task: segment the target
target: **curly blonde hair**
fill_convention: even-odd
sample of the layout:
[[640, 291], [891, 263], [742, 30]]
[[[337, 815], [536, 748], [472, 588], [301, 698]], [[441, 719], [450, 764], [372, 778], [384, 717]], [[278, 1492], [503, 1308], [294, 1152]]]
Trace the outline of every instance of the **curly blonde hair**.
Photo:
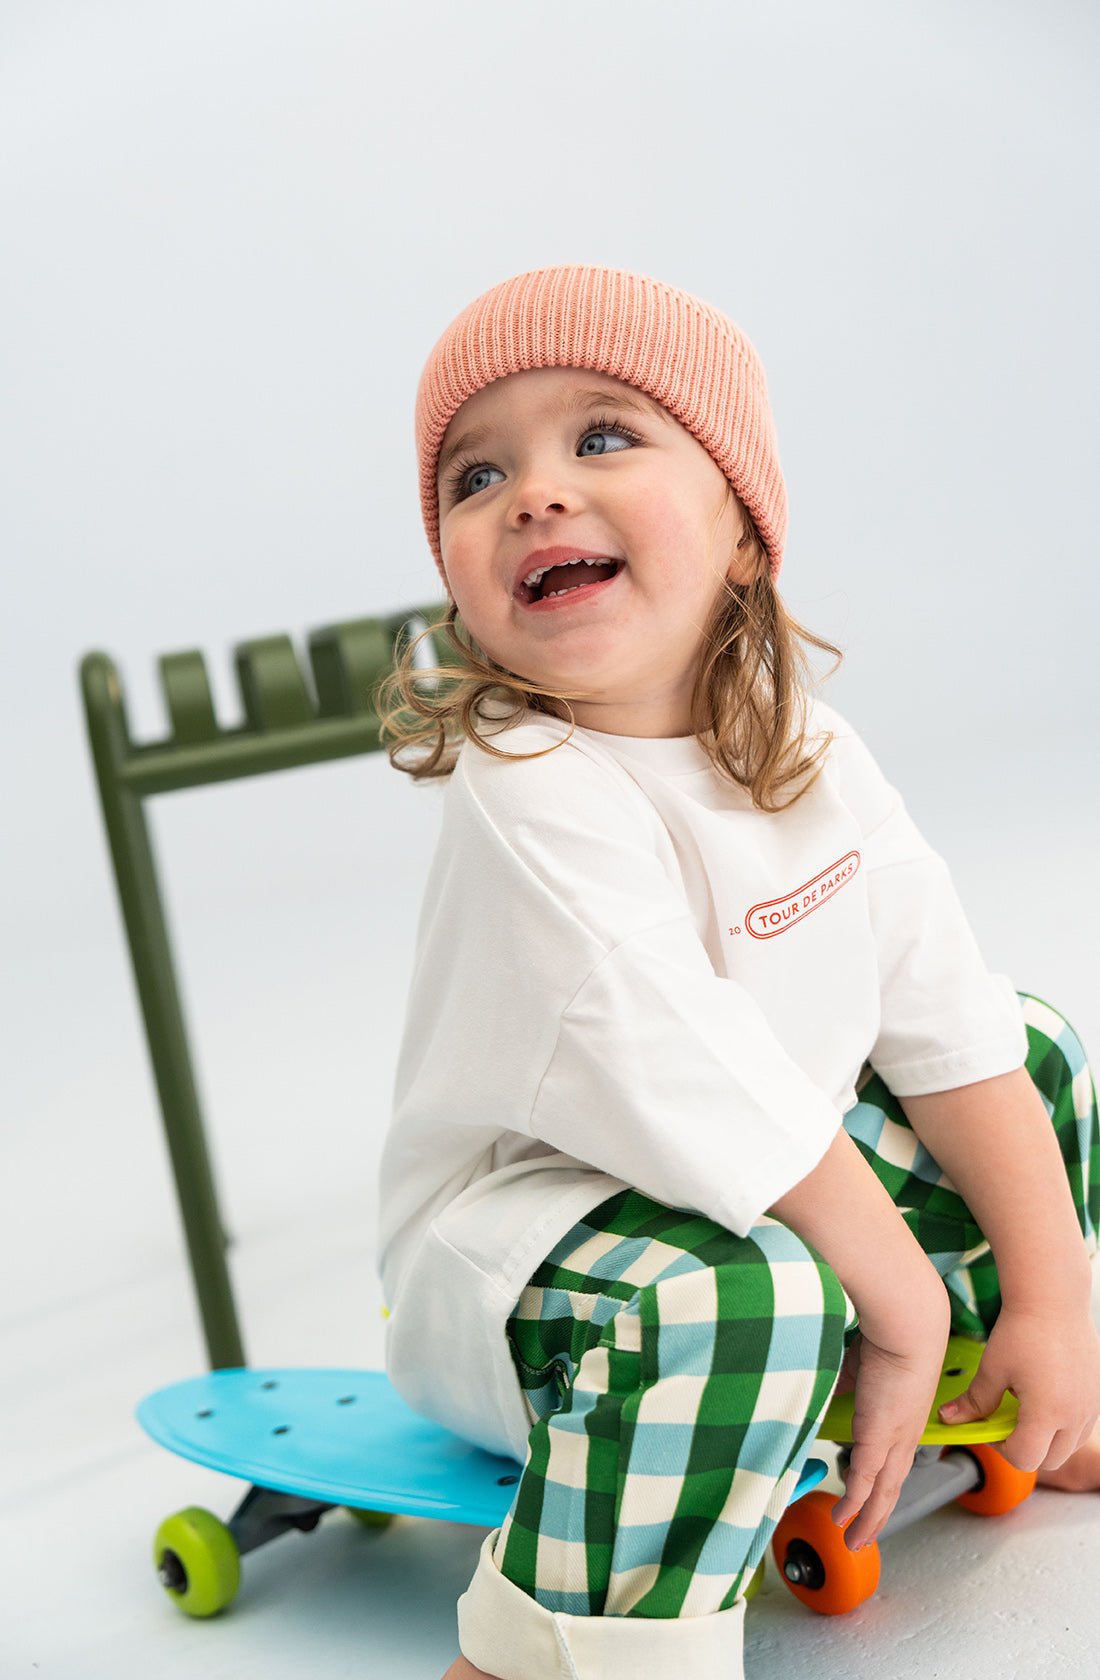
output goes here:
[[[744, 534], [737, 548], [749, 545], [747, 584], [726, 581], [704, 632], [702, 654], [691, 700], [691, 728], [719, 774], [750, 792], [754, 807], [770, 814], [794, 804], [817, 778], [832, 735], [806, 738], [806, 690], [824, 679], [811, 680], [806, 644], [834, 656], [831, 676], [843, 659], [842, 651], [794, 621], [777, 592], [760, 532], [731, 485], [726, 488], [744, 517]], [[496, 757], [541, 757], [565, 743], [525, 755], [504, 753], [492, 745], [491, 735], [515, 726], [529, 710], [575, 721], [569, 693], [536, 686], [494, 662], [472, 639], [452, 602], [442, 619], [399, 647], [393, 670], [378, 687], [377, 707], [391, 765], [421, 781], [450, 776], [465, 741]], [[448, 648], [442, 664], [425, 669], [418, 652], [427, 637], [442, 635]]]

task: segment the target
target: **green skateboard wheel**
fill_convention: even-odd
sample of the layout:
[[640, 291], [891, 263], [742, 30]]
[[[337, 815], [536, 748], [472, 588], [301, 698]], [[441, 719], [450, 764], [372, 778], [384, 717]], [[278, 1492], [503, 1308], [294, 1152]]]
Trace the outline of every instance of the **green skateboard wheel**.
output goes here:
[[751, 1578], [743, 1594], [745, 1601], [749, 1602], [757, 1596], [764, 1584], [765, 1578], [765, 1563], [761, 1561]]
[[351, 1516], [361, 1525], [368, 1528], [381, 1529], [388, 1527], [393, 1521], [393, 1513], [348, 1506], [346, 1508]]
[[190, 1507], [172, 1515], [161, 1524], [154, 1541], [154, 1559], [159, 1578], [167, 1593], [187, 1615], [198, 1618], [211, 1616], [227, 1606], [237, 1594], [240, 1581], [240, 1561], [236, 1543], [227, 1527], [205, 1509]]

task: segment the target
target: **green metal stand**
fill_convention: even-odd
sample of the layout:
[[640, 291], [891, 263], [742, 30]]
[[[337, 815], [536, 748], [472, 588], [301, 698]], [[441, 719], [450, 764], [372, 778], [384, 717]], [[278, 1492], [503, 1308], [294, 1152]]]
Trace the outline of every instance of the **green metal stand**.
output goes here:
[[[385, 619], [363, 619], [317, 629], [308, 638], [312, 694], [287, 635], [271, 636], [243, 643], [234, 652], [246, 722], [238, 729], [222, 730], [216, 720], [204, 659], [198, 650], [166, 654], [158, 662], [172, 730], [168, 740], [142, 744], [130, 740], [119, 673], [106, 653], [90, 652], [81, 663], [81, 684], [102, 809], [174, 1177], [208, 1355], [213, 1369], [246, 1364], [225, 1254], [227, 1245], [207, 1146], [152, 845], [142, 802], [151, 795], [376, 751], [380, 746], [374, 691], [392, 667], [398, 638], [440, 621], [444, 608], [437, 603]], [[449, 646], [441, 636], [434, 641], [436, 663], [449, 662]]]

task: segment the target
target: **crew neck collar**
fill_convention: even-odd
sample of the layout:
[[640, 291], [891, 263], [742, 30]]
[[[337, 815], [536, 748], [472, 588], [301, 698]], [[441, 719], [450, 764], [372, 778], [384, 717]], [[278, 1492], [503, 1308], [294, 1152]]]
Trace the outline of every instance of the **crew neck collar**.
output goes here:
[[708, 768], [711, 762], [698, 738], [694, 735], [679, 737], [634, 737], [608, 733], [578, 726], [577, 733], [592, 739], [616, 755], [620, 754], [647, 764], [660, 771], [686, 773]]
[[[693, 735], [678, 737], [634, 737], [599, 731], [576, 724], [574, 732], [577, 738], [589, 739], [613, 754], [646, 764], [658, 771], [669, 774], [688, 774], [711, 768], [711, 761], [698, 738]], [[528, 707], [517, 722], [539, 725], [560, 733], [563, 740], [570, 736], [570, 726], [567, 720]], [[481, 721], [488, 722], [508, 717], [511, 708], [505, 704], [498, 705], [491, 700], [482, 704]], [[491, 736], [496, 732], [478, 730]]]

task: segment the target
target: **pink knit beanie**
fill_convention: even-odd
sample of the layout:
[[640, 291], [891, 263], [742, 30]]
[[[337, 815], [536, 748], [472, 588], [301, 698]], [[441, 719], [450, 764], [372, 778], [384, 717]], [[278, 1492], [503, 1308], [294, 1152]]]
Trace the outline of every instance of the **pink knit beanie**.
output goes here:
[[571, 264], [524, 273], [495, 286], [469, 305], [445, 331], [428, 358], [418, 389], [415, 417], [422, 513], [429, 544], [446, 584], [440, 549], [436, 474], [441, 443], [451, 418], [465, 400], [481, 388], [513, 372], [542, 367], [573, 367], [599, 370], [643, 390], [679, 420], [711, 455], [753, 516], [766, 547], [773, 579], [779, 575], [787, 522], [787, 503], [763, 369], [751, 344], [734, 323], [716, 309], [659, 281], [625, 271]]

